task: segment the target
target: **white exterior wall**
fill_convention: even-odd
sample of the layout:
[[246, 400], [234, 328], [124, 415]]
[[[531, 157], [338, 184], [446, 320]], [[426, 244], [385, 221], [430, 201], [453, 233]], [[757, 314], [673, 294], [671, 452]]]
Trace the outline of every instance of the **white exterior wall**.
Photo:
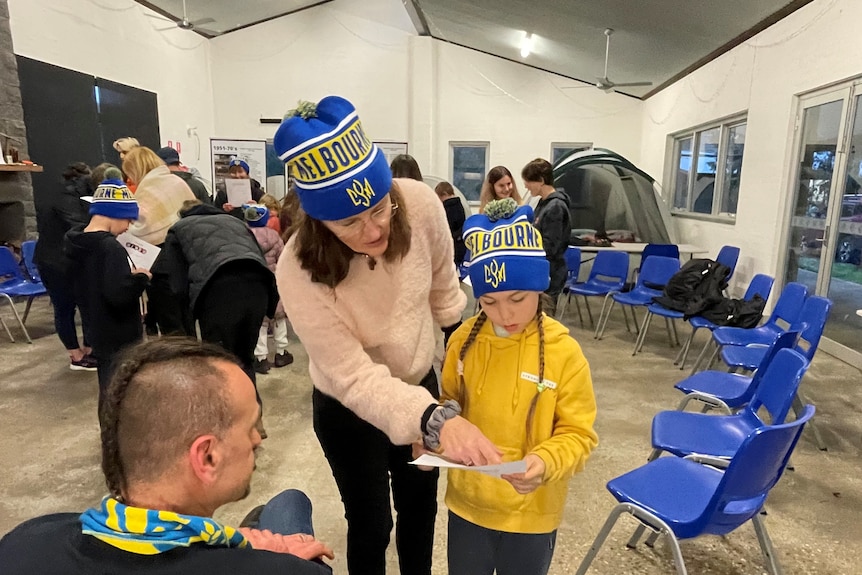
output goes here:
[[[144, 16], [155, 13], [130, 0], [103, 0], [97, 3], [84, 0], [9, 0], [10, 22], [15, 54], [158, 93], [160, 135], [163, 146], [169, 140], [182, 142], [182, 163], [199, 168], [204, 175], [209, 173], [209, 138], [212, 134], [213, 116], [209, 47], [206, 39], [192, 32], [177, 29], [161, 31], [155, 29], [171, 25], [168, 21]], [[201, 142], [200, 157], [198, 157], [195, 140], [187, 135], [187, 127], [195, 126]]]
[[[732, 225], [679, 217], [675, 218], [681, 241], [706, 247], [713, 258], [723, 244], [733, 244], [741, 247], [741, 257], [735, 278], [737, 286], [745, 285], [755, 273], [769, 273], [777, 276], [782, 270], [784, 255], [780, 248], [786, 232], [785, 221], [790, 192], [795, 96], [852, 77], [862, 74], [862, 45], [858, 40], [858, 22], [862, 21], [862, 3], [857, 0], [816, 0], [736, 48], [647, 100], [644, 105], [640, 167], [652, 174], [666, 174], [666, 161], [672, 149], [669, 134], [747, 110], [748, 121], [736, 223]], [[665, 176], [665, 194], [671, 192]]]

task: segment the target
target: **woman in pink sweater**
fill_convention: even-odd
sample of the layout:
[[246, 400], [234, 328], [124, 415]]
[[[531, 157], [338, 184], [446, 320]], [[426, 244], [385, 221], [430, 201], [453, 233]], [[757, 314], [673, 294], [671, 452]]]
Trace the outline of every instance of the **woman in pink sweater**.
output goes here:
[[423, 438], [426, 445], [456, 462], [499, 463], [500, 452], [477, 428], [458, 415], [458, 405], [438, 404], [439, 387], [432, 365], [436, 341], [436, 324], [449, 332], [459, 325], [466, 298], [460, 288], [454, 264], [452, 241], [443, 208], [433, 191], [422, 182], [392, 178], [384, 156], [365, 134], [353, 105], [332, 95], [315, 104], [302, 103], [298, 111], [285, 119], [275, 136], [275, 149], [292, 170], [301, 207], [296, 232], [288, 241], [276, 268], [277, 285], [292, 325], [307, 351], [312, 382], [314, 427], [341, 494], [348, 523], [347, 561], [350, 574], [385, 574], [385, 553], [392, 527], [389, 481], [397, 514], [396, 544], [402, 573], [430, 574], [436, 507], [437, 473], [426, 474], [411, 465], [411, 443]]

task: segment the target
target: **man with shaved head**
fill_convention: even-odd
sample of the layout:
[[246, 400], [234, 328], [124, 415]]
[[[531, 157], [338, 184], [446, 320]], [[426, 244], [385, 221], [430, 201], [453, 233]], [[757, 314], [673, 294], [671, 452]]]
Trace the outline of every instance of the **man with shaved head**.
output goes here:
[[256, 450], [262, 441], [256, 427], [259, 416], [254, 387], [233, 356], [217, 346], [182, 338], [164, 338], [130, 348], [118, 361], [102, 409], [102, 467], [109, 492], [100, 505], [81, 514], [63, 513], [35, 518], [19, 526], [0, 540], [0, 563], [4, 575], [31, 573], [70, 573], [155, 574], [206, 573], [210, 575], [242, 573], [317, 575], [332, 573], [321, 557], [333, 557], [330, 549], [312, 536], [310, 500], [296, 489], [282, 492], [256, 511], [254, 522], [238, 529], [215, 522], [211, 516], [221, 505], [248, 497]]

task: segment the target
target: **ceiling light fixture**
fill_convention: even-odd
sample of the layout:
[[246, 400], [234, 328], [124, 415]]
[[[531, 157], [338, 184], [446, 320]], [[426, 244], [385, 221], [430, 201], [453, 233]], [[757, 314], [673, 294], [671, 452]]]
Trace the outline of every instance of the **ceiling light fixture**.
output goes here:
[[533, 49], [534, 45], [534, 38], [532, 34], [525, 32], [524, 38], [522, 39], [520, 53], [522, 58], [527, 58]]

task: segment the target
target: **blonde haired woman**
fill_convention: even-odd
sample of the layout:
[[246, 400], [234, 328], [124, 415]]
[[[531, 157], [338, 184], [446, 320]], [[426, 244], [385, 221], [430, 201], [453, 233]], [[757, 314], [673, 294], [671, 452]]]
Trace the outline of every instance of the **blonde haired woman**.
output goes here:
[[489, 171], [481, 189], [480, 196], [480, 206], [479, 213], [484, 213], [485, 206], [491, 201], [512, 198], [520, 205], [524, 203], [511, 172], [504, 166], [496, 166]]
[[[188, 185], [179, 177], [172, 173], [161, 159], [148, 147], [136, 147], [126, 154], [123, 163], [123, 170], [136, 187], [135, 196], [140, 209], [139, 219], [131, 224], [128, 232], [140, 239], [157, 246], [164, 244], [168, 230], [180, 219], [179, 212], [185, 201], [196, 199]], [[157, 324], [162, 334], [191, 334], [188, 312], [172, 295], [166, 283], [158, 279], [152, 282], [147, 290], [148, 300], [147, 331], [154, 334]], [[153, 267], [158, 268], [158, 259]]]
[[125, 160], [125, 157], [132, 149], [140, 147], [139, 141], [133, 137], [124, 137], [118, 139], [113, 142], [112, 146], [118, 153], [121, 161]]

